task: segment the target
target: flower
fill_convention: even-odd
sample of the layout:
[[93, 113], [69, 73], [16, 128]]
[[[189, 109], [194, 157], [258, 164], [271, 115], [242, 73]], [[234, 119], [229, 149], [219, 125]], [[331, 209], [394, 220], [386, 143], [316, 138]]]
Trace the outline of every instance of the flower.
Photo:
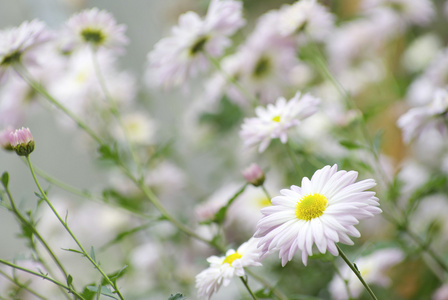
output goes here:
[[[364, 280], [369, 284], [376, 284], [380, 286], [386, 287], [391, 284], [391, 280], [387, 277], [386, 273], [390, 268], [399, 263], [404, 259], [404, 255], [402, 251], [398, 249], [391, 248], [389, 249], [381, 249], [367, 256], [362, 257], [356, 260], [356, 265]], [[350, 298], [358, 298], [364, 289], [364, 287], [357, 277], [345, 263], [340, 268], [340, 274], [335, 275], [330, 284], [329, 289], [333, 299], [338, 300], [344, 300]], [[350, 295], [347, 295], [347, 288], [349, 291]]]
[[338, 255], [337, 242], [341, 242], [349, 245], [353, 244], [349, 236], [359, 237], [361, 233], [353, 226], [359, 223], [359, 220], [369, 218], [381, 212], [378, 201], [374, 192], [366, 190], [376, 185], [374, 179], [367, 179], [355, 183], [358, 173], [354, 171], [337, 171], [338, 165], [328, 166], [316, 171], [310, 180], [306, 177], [302, 179], [302, 187], [293, 185], [290, 189], [284, 189], [279, 192], [283, 195], [272, 198], [272, 206], [261, 209], [263, 216], [257, 225], [257, 230], [254, 236], [260, 238], [259, 246], [263, 256], [274, 250], [278, 250], [283, 266], [292, 259], [297, 250], [302, 251], [302, 261], [306, 266], [308, 257], [313, 254], [313, 244], [317, 246], [319, 252], [325, 253], [327, 249], [333, 255]]
[[10, 126], [9, 126], [2, 130], [0, 130], [0, 147], [6, 150], [13, 150], [13, 149], [9, 140], [9, 134], [13, 132], [13, 128]]
[[182, 84], [188, 77], [194, 77], [200, 71], [204, 71], [208, 65], [206, 54], [216, 58], [222, 54], [224, 49], [230, 45], [230, 41], [227, 36], [232, 35], [241, 27], [245, 24], [242, 14], [242, 3], [238, 1], [228, 0], [212, 0], [209, 7], [206, 17], [202, 19], [195, 13], [190, 11], [184, 14], [179, 17], [179, 24], [172, 29], [172, 35], [159, 41], [148, 55], [149, 66], [147, 72], [147, 80], [150, 85], [163, 86], [168, 88], [174, 86]]
[[96, 48], [101, 47], [112, 49], [117, 51], [121, 51], [124, 45], [128, 44], [128, 39], [125, 35], [126, 25], [117, 25], [116, 21], [112, 15], [108, 12], [97, 8], [91, 8], [74, 15], [66, 22], [66, 33], [68, 37], [68, 49], [78, 45], [84, 45], [89, 44]]
[[244, 276], [245, 274], [244, 268], [250, 266], [261, 266], [259, 251], [257, 248], [257, 239], [251, 238], [250, 240], [242, 244], [236, 251], [231, 249], [226, 252], [226, 256], [219, 257], [215, 256], [211, 256], [207, 260], [210, 264], [209, 268], [203, 271], [196, 276], [196, 287], [198, 290], [198, 297], [210, 299], [212, 295], [218, 291], [221, 286], [228, 286], [231, 280], [235, 276]]
[[447, 130], [448, 112], [448, 92], [443, 89], [438, 89], [435, 94], [432, 102], [425, 106], [412, 108], [398, 119], [397, 124], [403, 131], [403, 140], [408, 143], [413, 139], [428, 130], [433, 128], [439, 131], [441, 135], [445, 135]]
[[30, 22], [25, 21], [20, 26], [0, 31], [0, 81], [4, 78], [6, 73], [11, 65], [15, 63], [32, 63], [33, 61], [32, 55], [35, 49], [39, 46], [50, 40], [52, 36], [46, 27], [44, 23], [38, 20], [34, 20]]
[[287, 131], [291, 128], [299, 125], [301, 121], [312, 115], [317, 111], [317, 107], [320, 102], [320, 100], [308, 94], [303, 95], [298, 91], [295, 96], [288, 101], [282, 97], [278, 98], [275, 104], [268, 104], [267, 108], [261, 107], [257, 107], [255, 110], [257, 117], [253, 118], [246, 118], [241, 128], [240, 135], [243, 140], [246, 147], [249, 147], [259, 143], [258, 151], [261, 153], [267, 148], [272, 138], [279, 138], [282, 143], [286, 143], [288, 138]]
[[30, 131], [29, 128], [26, 128], [22, 127], [21, 129], [17, 129], [13, 132], [10, 132], [9, 137], [9, 139], [11, 146], [19, 156], [28, 156], [34, 149], [35, 143]]
[[265, 179], [265, 175], [263, 171], [257, 164], [253, 163], [241, 172], [246, 181], [255, 186], [259, 186], [264, 184]]

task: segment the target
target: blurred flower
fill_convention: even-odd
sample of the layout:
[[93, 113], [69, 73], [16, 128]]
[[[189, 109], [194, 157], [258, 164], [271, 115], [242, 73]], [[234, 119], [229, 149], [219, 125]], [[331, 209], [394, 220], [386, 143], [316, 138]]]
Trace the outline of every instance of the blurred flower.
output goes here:
[[241, 128], [240, 135], [243, 140], [245, 146], [248, 147], [259, 144], [258, 151], [263, 152], [268, 146], [272, 138], [279, 138], [282, 143], [286, 143], [288, 139], [287, 131], [291, 128], [299, 125], [301, 121], [312, 115], [317, 111], [320, 100], [308, 94], [303, 95], [298, 91], [295, 96], [288, 101], [282, 97], [278, 98], [275, 104], [268, 104], [267, 108], [261, 107], [257, 107], [255, 110], [257, 117], [253, 118], [246, 118]]
[[0, 147], [4, 149], [9, 151], [13, 150], [12, 146], [11, 145], [9, 137], [11, 133], [15, 132], [14, 131], [13, 127], [9, 126], [2, 130], [0, 130]]
[[243, 170], [242, 173], [243, 177], [245, 178], [247, 182], [255, 186], [259, 186], [264, 184], [265, 179], [265, 175], [263, 171], [257, 164], [253, 163], [252, 164]]
[[210, 264], [209, 268], [203, 271], [196, 276], [196, 287], [198, 290], [198, 297], [203, 298], [210, 299], [212, 295], [218, 291], [221, 286], [229, 286], [231, 279], [235, 276], [245, 276], [244, 267], [253, 266], [261, 266], [259, 251], [256, 246], [257, 244], [257, 239], [251, 238], [250, 240], [242, 244], [236, 251], [231, 249], [226, 252], [226, 256], [219, 257], [215, 256], [211, 256], [207, 260]]
[[433, 295], [431, 299], [432, 300], [448, 300], [448, 284], [444, 284], [436, 290], [436, 291]]
[[95, 48], [103, 47], [118, 51], [122, 51], [123, 46], [128, 43], [128, 39], [125, 35], [126, 25], [117, 25], [113, 16], [109, 12], [95, 8], [90, 8], [74, 15], [67, 21], [65, 34], [68, 40], [68, 49], [72, 49], [77, 46], [90, 44]]
[[257, 225], [257, 230], [254, 236], [260, 238], [259, 246], [262, 250], [263, 256], [275, 250], [280, 250], [279, 254], [283, 266], [292, 259], [297, 250], [302, 251], [302, 261], [306, 266], [308, 257], [313, 254], [313, 245], [315, 244], [320, 252], [324, 254], [327, 250], [334, 255], [338, 255], [336, 243], [353, 244], [349, 236], [359, 237], [361, 233], [353, 226], [359, 223], [359, 220], [369, 218], [380, 213], [379, 204], [374, 192], [366, 190], [376, 185], [374, 179], [367, 179], [355, 183], [358, 173], [354, 171], [337, 171], [337, 165], [332, 165], [316, 171], [310, 180], [306, 177], [302, 179], [302, 188], [294, 185], [289, 189], [284, 189], [279, 192], [283, 195], [272, 198], [272, 206], [261, 209], [263, 216]]
[[37, 46], [41, 45], [50, 40], [52, 36], [44, 23], [38, 20], [34, 20], [30, 22], [28, 21], [23, 22], [19, 27], [17, 27], [6, 29], [0, 31], [0, 82], [6, 79], [6, 74], [10, 68], [11, 65], [15, 63], [22, 63], [26, 65], [35, 63], [32, 55]]
[[280, 16], [279, 17], [278, 29], [281, 35], [287, 36], [304, 33], [303, 37], [305, 40], [309, 38], [321, 41], [333, 30], [334, 17], [327, 9], [315, 0], [300, 0], [291, 5], [284, 5], [279, 11]]
[[421, 71], [428, 66], [432, 59], [435, 57], [442, 47], [442, 43], [439, 37], [433, 33], [428, 33], [417, 38], [409, 45], [405, 52], [403, 56], [402, 63], [406, 69], [412, 72], [417, 72]]
[[[219, 210], [221, 208], [226, 205], [228, 201], [232, 198], [241, 187], [234, 183], [224, 185], [216, 191], [205, 201], [201, 203], [195, 208], [195, 212], [196, 218], [198, 222], [202, 222], [213, 219], [215, 215]], [[231, 218], [226, 218], [226, 222], [232, 222]]]
[[432, 129], [436, 129], [441, 135], [445, 135], [447, 130], [448, 110], [448, 94], [446, 90], [439, 89], [435, 93], [433, 101], [425, 106], [412, 108], [398, 119], [397, 124], [403, 131], [403, 140], [408, 143], [413, 139], [424, 133], [426, 131]]
[[147, 80], [150, 85], [161, 86], [168, 88], [182, 84], [187, 78], [196, 76], [200, 71], [204, 71], [208, 66], [208, 60], [207, 56], [216, 57], [222, 55], [224, 49], [229, 46], [231, 42], [228, 37], [232, 35], [245, 24], [242, 14], [242, 3], [238, 1], [228, 0], [212, 0], [210, 4], [206, 17], [202, 19], [195, 13], [190, 11], [184, 14], [179, 17], [179, 24], [172, 29], [172, 36], [167, 37], [159, 41], [148, 55], [149, 64], [147, 72]]
[[35, 143], [30, 131], [29, 128], [26, 128], [22, 127], [21, 129], [17, 129], [13, 132], [10, 132], [9, 137], [9, 139], [11, 146], [14, 150], [19, 156], [27, 156], [34, 151]]
[[[405, 258], [402, 250], [390, 248], [392, 249], [381, 249], [367, 256], [359, 258], [355, 262], [358, 269], [366, 283], [370, 284], [374, 284], [385, 287], [389, 286], [392, 283], [386, 273], [390, 268], [399, 263]], [[338, 300], [345, 300], [351, 298], [358, 298], [364, 289], [363, 285], [349, 267], [345, 263], [340, 266], [340, 275], [336, 274], [330, 284], [329, 289], [333, 299]], [[347, 295], [347, 287], [344, 281], [345, 279], [348, 283], [349, 295]], [[340, 277], [341, 274], [343, 278]]]
[[[143, 144], [152, 144], [154, 141], [154, 137], [156, 132], [157, 126], [155, 121], [147, 115], [138, 111], [133, 113], [127, 114], [122, 117], [123, 126], [127, 136], [132, 143]], [[125, 140], [125, 137], [122, 128], [117, 128], [113, 131], [116, 132], [120, 139]]]

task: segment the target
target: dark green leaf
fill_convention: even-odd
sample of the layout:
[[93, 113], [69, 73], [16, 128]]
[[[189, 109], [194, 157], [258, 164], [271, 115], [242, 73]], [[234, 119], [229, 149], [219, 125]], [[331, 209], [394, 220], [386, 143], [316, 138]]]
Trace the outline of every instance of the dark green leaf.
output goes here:
[[73, 281], [73, 279], [71, 275], [68, 275], [67, 280], [67, 285], [70, 286], [71, 286], [71, 285]]
[[8, 172], [4, 172], [2, 175], [1, 179], [2, 183], [5, 188], [5, 190], [8, 186], [9, 180], [9, 176]]
[[273, 292], [272, 294], [272, 290], [263, 288], [254, 293], [257, 298], [262, 298], [260, 299], [267, 298], [272, 298]]
[[363, 145], [352, 141], [346, 140], [341, 140], [343, 141], [339, 141], [340, 145], [341, 145], [346, 148], [350, 150], [363, 148], [367, 148]]
[[172, 293], [168, 299], [169, 300], [184, 300], [188, 299], [184, 297], [183, 294], [179, 293], [176, 293], [174, 296]]

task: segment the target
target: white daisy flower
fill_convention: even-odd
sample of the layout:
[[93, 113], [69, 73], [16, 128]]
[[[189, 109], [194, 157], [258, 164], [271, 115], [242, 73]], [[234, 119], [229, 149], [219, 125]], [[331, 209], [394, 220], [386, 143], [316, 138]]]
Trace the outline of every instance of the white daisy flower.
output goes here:
[[316, 171], [310, 180], [306, 177], [302, 179], [302, 187], [293, 185], [290, 189], [284, 189], [279, 192], [283, 195], [272, 198], [272, 206], [261, 209], [263, 216], [257, 225], [257, 230], [254, 236], [260, 238], [259, 248], [261, 248], [263, 256], [275, 250], [279, 250], [279, 255], [283, 266], [292, 259], [297, 250], [302, 251], [302, 261], [306, 266], [308, 257], [313, 254], [313, 245], [316, 245], [319, 252], [324, 253], [328, 250], [333, 255], [338, 255], [336, 243], [353, 244], [349, 236], [359, 237], [361, 233], [353, 226], [359, 223], [359, 220], [369, 218], [382, 212], [374, 191], [364, 191], [376, 185], [374, 179], [367, 179], [355, 183], [358, 173], [354, 171], [337, 171], [337, 165], [332, 165]]
[[255, 110], [257, 117], [253, 118], [246, 118], [243, 123], [240, 135], [243, 140], [246, 147], [248, 147], [259, 144], [258, 150], [261, 154], [270, 144], [271, 139], [279, 138], [282, 143], [286, 143], [288, 139], [288, 129], [299, 125], [301, 121], [315, 113], [320, 100], [308, 94], [303, 95], [298, 91], [295, 96], [288, 101], [282, 97], [278, 98], [275, 104], [269, 104], [266, 108], [258, 106]]
[[229, 37], [245, 24], [242, 14], [242, 3], [238, 1], [228, 0], [212, 0], [209, 7], [206, 17], [202, 19], [195, 13], [190, 11], [184, 14], [179, 17], [179, 24], [172, 29], [172, 35], [161, 40], [156, 44], [154, 50], [148, 54], [149, 65], [146, 76], [147, 80], [150, 85], [169, 87], [180, 85], [189, 77], [193, 77], [208, 67], [208, 60], [205, 53], [213, 57], [217, 57], [222, 55], [224, 49], [231, 44]]
[[[359, 258], [355, 261], [356, 265], [364, 280], [369, 284], [375, 284], [384, 287], [391, 285], [391, 280], [386, 274], [389, 269], [400, 262], [404, 259], [404, 255], [402, 251], [398, 249], [390, 248], [392, 249], [381, 249], [367, 256]], [[330, 283], [329, 290], [334, 300], [345, 300], [351, 298], [358, 298], [364, 289], [364, 287], [346, 263], [340, 266], [340, 275], [336, 274]], [[350, 295], [347, 294], [347, 288], [349, 289]]]
[[68, 49], [72, 48], [78, 45], [85, 45], [89, 44], [95, 47], [95, 48], [102, 47], [120, 51], [124, 45], [128, 44], [128, 39], [125, 35], [126, 25], [118, 25], [112, 14], [106, 11], [93, 8], [92, 9], [88, 9], [72, 16], [66, 23], [66, 32], [68, 40]]
[[234, 276], [240, 277], [245, 275], [244, 268], [250, 266], [261, 266], [260, 259], [260, 253], [257, 247], [258, 239], [251, 238], [250, 240], [242, 244], [236, 251], [231, 249], [226, 252], [226, 256], [219, 257], [215, 256], [211, 256], [207, 260], [210, 264], [209, 268], [203, 271], [196, 276], [196, 287], [198, 290], [198, 297], [203, 298], [210, 299], [212, 295], [218, 291], [221, 286], [228, 286]]
[[425, 106], [412, 108], [398, 119], [397, 124], [403, 131], [403, 140], [408, 143], [413, 139], [430, 129], [435, 129], [441, 133], [439, 134], [445, 135], [447, 130], [448, 114], [448, 92], [442, 89], [438, 89], [435, 94], [432, 102]]
[[24, 21], [20, 26], [3, 30], [0, 31], [0, 81], [4, 78], [6, 73], [10, 68], [11, 64], [18, 63], [31, 64], [35, 62], [32, 56], [33, 53], [37, 47], [49, 41], [52, 37], [51, 33], [49, 32], [44, 23], [38, 20], [34, 20], [30, 22]]
[[284, 5], [279, 11], [280, 16], [279, 18], [278, 29], [281, 34], [285, 36], [293, 35], [298, 33], [305, 32], [310, 38], [321, 41], [332, 31], [334, 22], [334, 16], [328, 12], [327, 8], [318, 3], [316, 0], [300, 0], [291, 5]]

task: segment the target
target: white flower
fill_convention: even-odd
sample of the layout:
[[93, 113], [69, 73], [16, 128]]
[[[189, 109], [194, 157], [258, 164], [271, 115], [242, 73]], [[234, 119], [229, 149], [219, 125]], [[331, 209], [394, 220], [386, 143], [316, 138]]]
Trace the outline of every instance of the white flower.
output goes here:
[[446, 90], [438, 89], [435, 94], [432, 102], [425, 106], [412, 108], [398, 119], [397, 124], [403, 131], [403, 140], [408, 143], [413, 139], [417, 137], [426, 131], [433, 128], [439, 131], [441, 135], [445, 135], [447, 130], [448, 112], [448, 94]]
[[279, 138], [282, 143], [286, 143], [288, 138], [288, 130], [293, 127], [299, 125], [301, 121], [315, 113], [320, 100], [308, 94], [303, 95], [298, 91], [295, 96], [289, 101], [282, 97], [278, 98], [275, 104], [268, 104], [267, 108], [261, 107], [255, 108], [256, 118], [246, 118], [243, 123], [240, 135], [243, 140], [246, 147], [252, 146], [259, 143], [258, 151], [262, 152], [267, 148], [270, 143], [271, 139]]
[[219, 257], [215, 256], [211, 256], [207, 260], [210, 264], [209, 268], [203, 271], [196, 276], [196, 287], [198, 290], [198, 297], [203, 298], [210, 299], [212, 295], [218, 291], [221, 286], [228, 286], [231, 280], [235, 276], [241, 277], [245, 275], [244, 268], [250, 266], [261, 266], [259, 251], [257, 248], [257, 239], [252, 238], [247, 242], [243, 243], [236, 251], [231, 249], [226, 252], [226, 256]]
[[34, 49], [50, 40], [52, 36], [46, 27], [44, 23], [38, 20], [34, 20], [30, 22], [25, 21], [20, 26], [0, 31], [0, 80], [4, 79], [5, 75], [12, 63], [23, 63], [27, 64], [35, 62], [32, 56]]
[[[358, 269], [366, 283], [370, 284], [374, 284], [385, 287], [389, 286], [391, 282], [390, 281], [386, 274], [387, 270], [399, 263], [405, 258], [402, 250], [390, 248], [392, 249], [381, 249], [367, 256], [359, 258], [355, 262]], [[339, 274], [336, 274], [330, 284], [329, 289], [333, 299], [338, 300], [343, 300], [351, 298], [358, 298], [364, 289], [364, 287], [349, 267], [344, 263], [340, 268], [340, 273], [344, 279], [341, 278]], [[350, 295], [347, 295], [347, 287], [344, 281], [347, 279]]]
[[308, 257], [313, 254], [313, 245], [316, 245], [319, 252], [324, 253], [328, 250], [333, 255], [338, 255], [336, 243], [353, 244], [349, 236], [359, 237], [361, 233], [353, 226], [359, 223], [359, 220], [369, 218], [380, 213], [379, 204], [374, 192], [365, 190], [369, 189], [376, 185], [374, 179], [367, 179], [355, 183], [358, 173], [354, 171], [337, 171], [337, 165], [332, 165], [316, 171], [310, 180], [306, 177], [302, 179], [301, 187], [293, 185], [290, 189], [284, 189], [279, 192], [283, 195], [272, 198], [272, 206], [261, 209], [263, 216], [257, 225], [257, 230], [254, 236], [260, 238], [260, 245], [263, 256], [275, 250], [279, 250], [279, 255], [284, 265], [291, 260], [298, 249], [302, 252], [302, 261], [306, 266]]
[[128, 43], [128, 39], [125, 35], [126, 25], [117, 25], [116, 21], [113, 16], [109, 12], [95, 8], [91, 8], [74, 15], [67, 21], [65, 34], [67, 35], [69, 49], [78, 45], [85, 45], [89, 44], [95, 47], [103, 47], [119, 51], [121, 51], [123, 46]]
[[154, 143], [154, 139], [157, 127], [156, 122], [146, 114], [139, 112], [135, 112], [133, 113], [127, 114], [122, 117], [122, 122], [123, 128], [116, 126], [113, 131], [121, 140], [126, 141], [127, 137], [132, 143], [143, 144], [149, 144]]
[[280, 33], [285, 36], [296, 34], [300, 32], [305, 32], [310, 38], [321, 41], [330, 33], [333, 28], [334, 18], [325, 7], [321, 5], [315, 0], [300, 0], [291, 5], [284, 5], [279, 11], [280, 16], [279, 17], [278, 29]]
[[209, 7], [206, 17], [202, 20], [195, 12], [187, 12], [179, 17], [179, 24], [172, 29], [172, 35], [161, 40], [155, 45], [154, 50], [148, 54], [149, 66], [147, 72], [147, 80], [150, 85], [163, 86], [168, 88], [174, 86], [182, 84], [187, 78], [196, 76], [200, 71], [204, 71], [208, 66], [208, 60], [205, 54], [215, 57], [222, 55], [224, 49], [229, 46], [231, 42], [228, 37], [233, 34], [241, 27], [245, 24], [242, 14], [242, 3], [238, 1], [228, 0], [212, 0]]
[[438, 288], [434, 294], [433, 294], [431, 299], [434, 300], [448, 300], [448, 284], [444, 284]]

